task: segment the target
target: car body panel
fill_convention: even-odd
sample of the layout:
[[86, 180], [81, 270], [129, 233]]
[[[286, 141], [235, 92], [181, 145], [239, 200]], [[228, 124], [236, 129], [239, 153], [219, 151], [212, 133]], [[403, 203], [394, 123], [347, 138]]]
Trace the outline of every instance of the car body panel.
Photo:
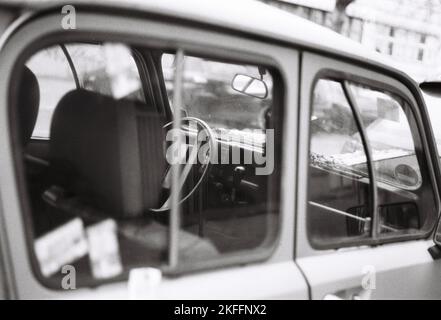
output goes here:
[[[155, 14], [166, 17], [186, 20], [192, 23], [201, 23], [224, 29], [279, 41], [286, 42], [300, 46], [309, 47], [328, 52], [333, 52], [364, 61], [386, 66], [389, 70], [394, 62], [374, 51], [370, 51], [360, 44], [337, 33], [307, 20], [255, 0], [243, 0], [239, 2], [216, 0], [209, 1], [193, 0], [177, 1], [169, 0], [130, 0], [126, 1], [116, 0], [105, 1], [101, 0], [90, 1], [80, 0], [69, 1], [69, 5], [78, 6], [105, 8], [115, 10], [122, 9], [131, 10], [142, 13]], [[60, 10], [60, 6], [67, 4], [60, 0], [4, 0], [1, 5], [19, 8], [23, 10], [36, 11], [55, 9]], [[253, 14], [248, 14], [251, 7]], [[396, 68], [396, 72], [401, 72]]]
[[[360, 247], [339, 250], [322, 255], [296, 259], [299, 265], [304, 272], [310, 286], [312, 294], [312, 299], [324, 299], [328, 294], [344, 299], [357, 299], [353, 295], [362, 297], [363, 293], [369, 295], [368, 299], [441, 299], [441, 281], [438, 276], [441, 272], [441, 263], [434, 262], [427, 249], [433, 245], [432, 241], [419, 240], [381, 246], [373, 248], [367, 247]], [[364, 281], [368, 281], [369, 276], [373, 280], [370, 294], [363, 289]]]

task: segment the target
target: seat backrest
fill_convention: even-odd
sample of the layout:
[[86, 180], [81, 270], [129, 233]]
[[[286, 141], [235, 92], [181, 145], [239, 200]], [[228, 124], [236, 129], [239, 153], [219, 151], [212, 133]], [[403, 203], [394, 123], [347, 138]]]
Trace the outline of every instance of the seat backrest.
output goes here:
[[32, 71], [25, 66], [23, 69], [21, 76], [17, 103], [18, 109], [18, 116], [21, 134], [21, 139], [22, 145], [26, 145], [30, 139], [32, 135], [36, 122], [39, 110], [40, 96], [39, 84], [36, 77]]
[[50, 155], [50, 167], [53, 177], [54, 183], [93, 206], [117, 218], [137, 217], [150, 208], [158, 206], [165, 168], [165, 159], [163, 149], [164, 138], [161, 119], [157, 113], [145, 111], [151, 109], [141, 104], [130, 101], [118, 100], [96, 93], [84, 90], [75, 90], [66, 94], [60, 101], [54, 113], [51, 128]]

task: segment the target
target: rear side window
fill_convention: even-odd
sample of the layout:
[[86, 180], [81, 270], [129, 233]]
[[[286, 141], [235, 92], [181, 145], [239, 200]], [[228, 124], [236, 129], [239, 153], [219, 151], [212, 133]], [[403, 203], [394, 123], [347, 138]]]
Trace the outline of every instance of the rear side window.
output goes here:
[[432, 182], [428, 169], [425, 165], [425, 157], [414, 116], [408, 103], [399, 96], [387, 91], [353, 82], [347, 82], [321, 78], [314, 86], [310, 125], [310, 159], [308, 189], [308, 234], [313, 245], [324, 248], [345, 246], [358, 243], [368, 243], [374, 238], [392, 238], [404, 236], [423, 234], [429, 231], [436, 217], [436, 204], [432, 189]]

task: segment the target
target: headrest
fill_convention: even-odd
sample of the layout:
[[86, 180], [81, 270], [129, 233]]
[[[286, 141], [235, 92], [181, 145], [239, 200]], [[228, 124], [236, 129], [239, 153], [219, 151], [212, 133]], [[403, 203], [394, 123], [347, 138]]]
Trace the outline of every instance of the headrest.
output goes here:
[[39, 87], [37, 79], [33, 72], [25, 66], [22, 73], [19, 84], [18, 105], [18, 111], [19, 123], [21, 131], [21, 140], [23, 145], [26, 145], [30, 138], [33, 132], [37, 118], [39, 109], [40, 95]]
[[163, 149], [164, 136], [160, 117], [144, 105], [130, 101], [118, 100], [85, 90], [75, 90], [66, 94], [60, 101], [54, 113], [51, 128], [50, 155], [50, 163], [56, 184], [82, 198], [88, 203], [119, 218], [139, 216], [148, 209], [158, 207], [165, 167], [165, 159]]

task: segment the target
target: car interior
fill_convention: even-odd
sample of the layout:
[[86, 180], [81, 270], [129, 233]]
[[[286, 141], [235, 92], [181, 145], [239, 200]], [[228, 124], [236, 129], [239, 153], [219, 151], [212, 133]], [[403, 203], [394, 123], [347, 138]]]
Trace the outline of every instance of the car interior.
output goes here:
[[[77, 42], [56, 45], [40, 50], [45, 60], [32, 62], [32, 56], [19, 68], [17, 100], [15, 109], [17, 132], [20, 144], [29, 209], [25, 216], [32, 243], [43, 240], [47, 243], [50, 235], [60, 231], [70, 221], [80, 218], [85, 229], [110, 219], [115, 222], [119, 256], [123, 269], [116, 277], [125, 276], [128, 269], [145, 266], [162, 266], [167, 259], [170, 206], [170, 167], [166, 155], [170, 142], [166, 138], [173, 122], [172, 95], [176, 82], [173, 76], [173, 50], [166, 51], [125, 45], [136, 66], [129, 71], [118, 69], [118, 59], [124, 60], [124, 56], [111, 52], [115, 44], [103, 42], [85, 43]], [[279, 89], [262, 80], [268, 78], [275, 82], [277, 75], [275, 71], [259, 65], [251, 65], [246, 68], [254, 72], [246, 90], [231, 88], [231, 84], [238, 72], [245, 68], [240, 64], [196, 55], [194, 59], [203, 67], [198, 75], [185, 74], [182, 81], [183, 98], [181, 129], [185, 142], [185, 158], [191, 158], [196, 133], [204, 132], [205, 159], [210, 158], [205, 163], [181, 164], [181, 213], [179, 237], [179, 260], [185, 262], [204, 262], [230, 254], [240, 255], [242, 250], [262, 250], [273, 246], [278, 225], [279, 163], [280, 142], [276, 138], [274, 169], [269, 175], [258, 175], [255, 170], [265, 164], [244, 161], [256, 154], [267, 155], [266, 144], [260, 133], [272, 128], [278, 136], [281, 131], [281, 114], [277, 107], [283, 97]], [[68, 262], [77, 269], [77, 280], [80, 286], [98, 281], [93, 264], [85, 254]], [[61, 61], [71, 73], [64, 78], [73, 83], [69, 88], [60, 93], [50, 106], [45, 97], [55, 93], [61, 85], [63, 75], [57, 75]], [[87, 57], [87, 46], [101, 47], [106, 55], [106, 65], [87, 66], [99, 53]], [[60, 286], [60, 264], [42, 278], [54, 286]], [[250, 123], [259, 123], [259, 140], [247, 132]], [[253, 86], [270, 91], [263, 95], [244, 92]], [[220, 63], [228, 64], [230, 68], [206, 69], [205, 65]], [[139, 83], [138, 87], [128, 89], [121, 94], [126, 83], [130, 84], [134, 77]], [[164, 54], [172, 56], [171, 69], [164, 69]], [[38, 135], [36, 126], [47, 126], [47, 137]], [[38, 69], [39, 65], [48, 65], [47, 61], [53, 61], [53, 70]], [[59, 247], [46, 254], [57, 255], [56, 251], [68, 251], [60, 242]], [[37, 272], [44, 262], [36, 251]], [[227, 118], [224, 107], [234, 111]], [[240, 161], [234, 161], [233, 155], [240, 155]], [[221, 76], [219, 70], [227, 70]]]

